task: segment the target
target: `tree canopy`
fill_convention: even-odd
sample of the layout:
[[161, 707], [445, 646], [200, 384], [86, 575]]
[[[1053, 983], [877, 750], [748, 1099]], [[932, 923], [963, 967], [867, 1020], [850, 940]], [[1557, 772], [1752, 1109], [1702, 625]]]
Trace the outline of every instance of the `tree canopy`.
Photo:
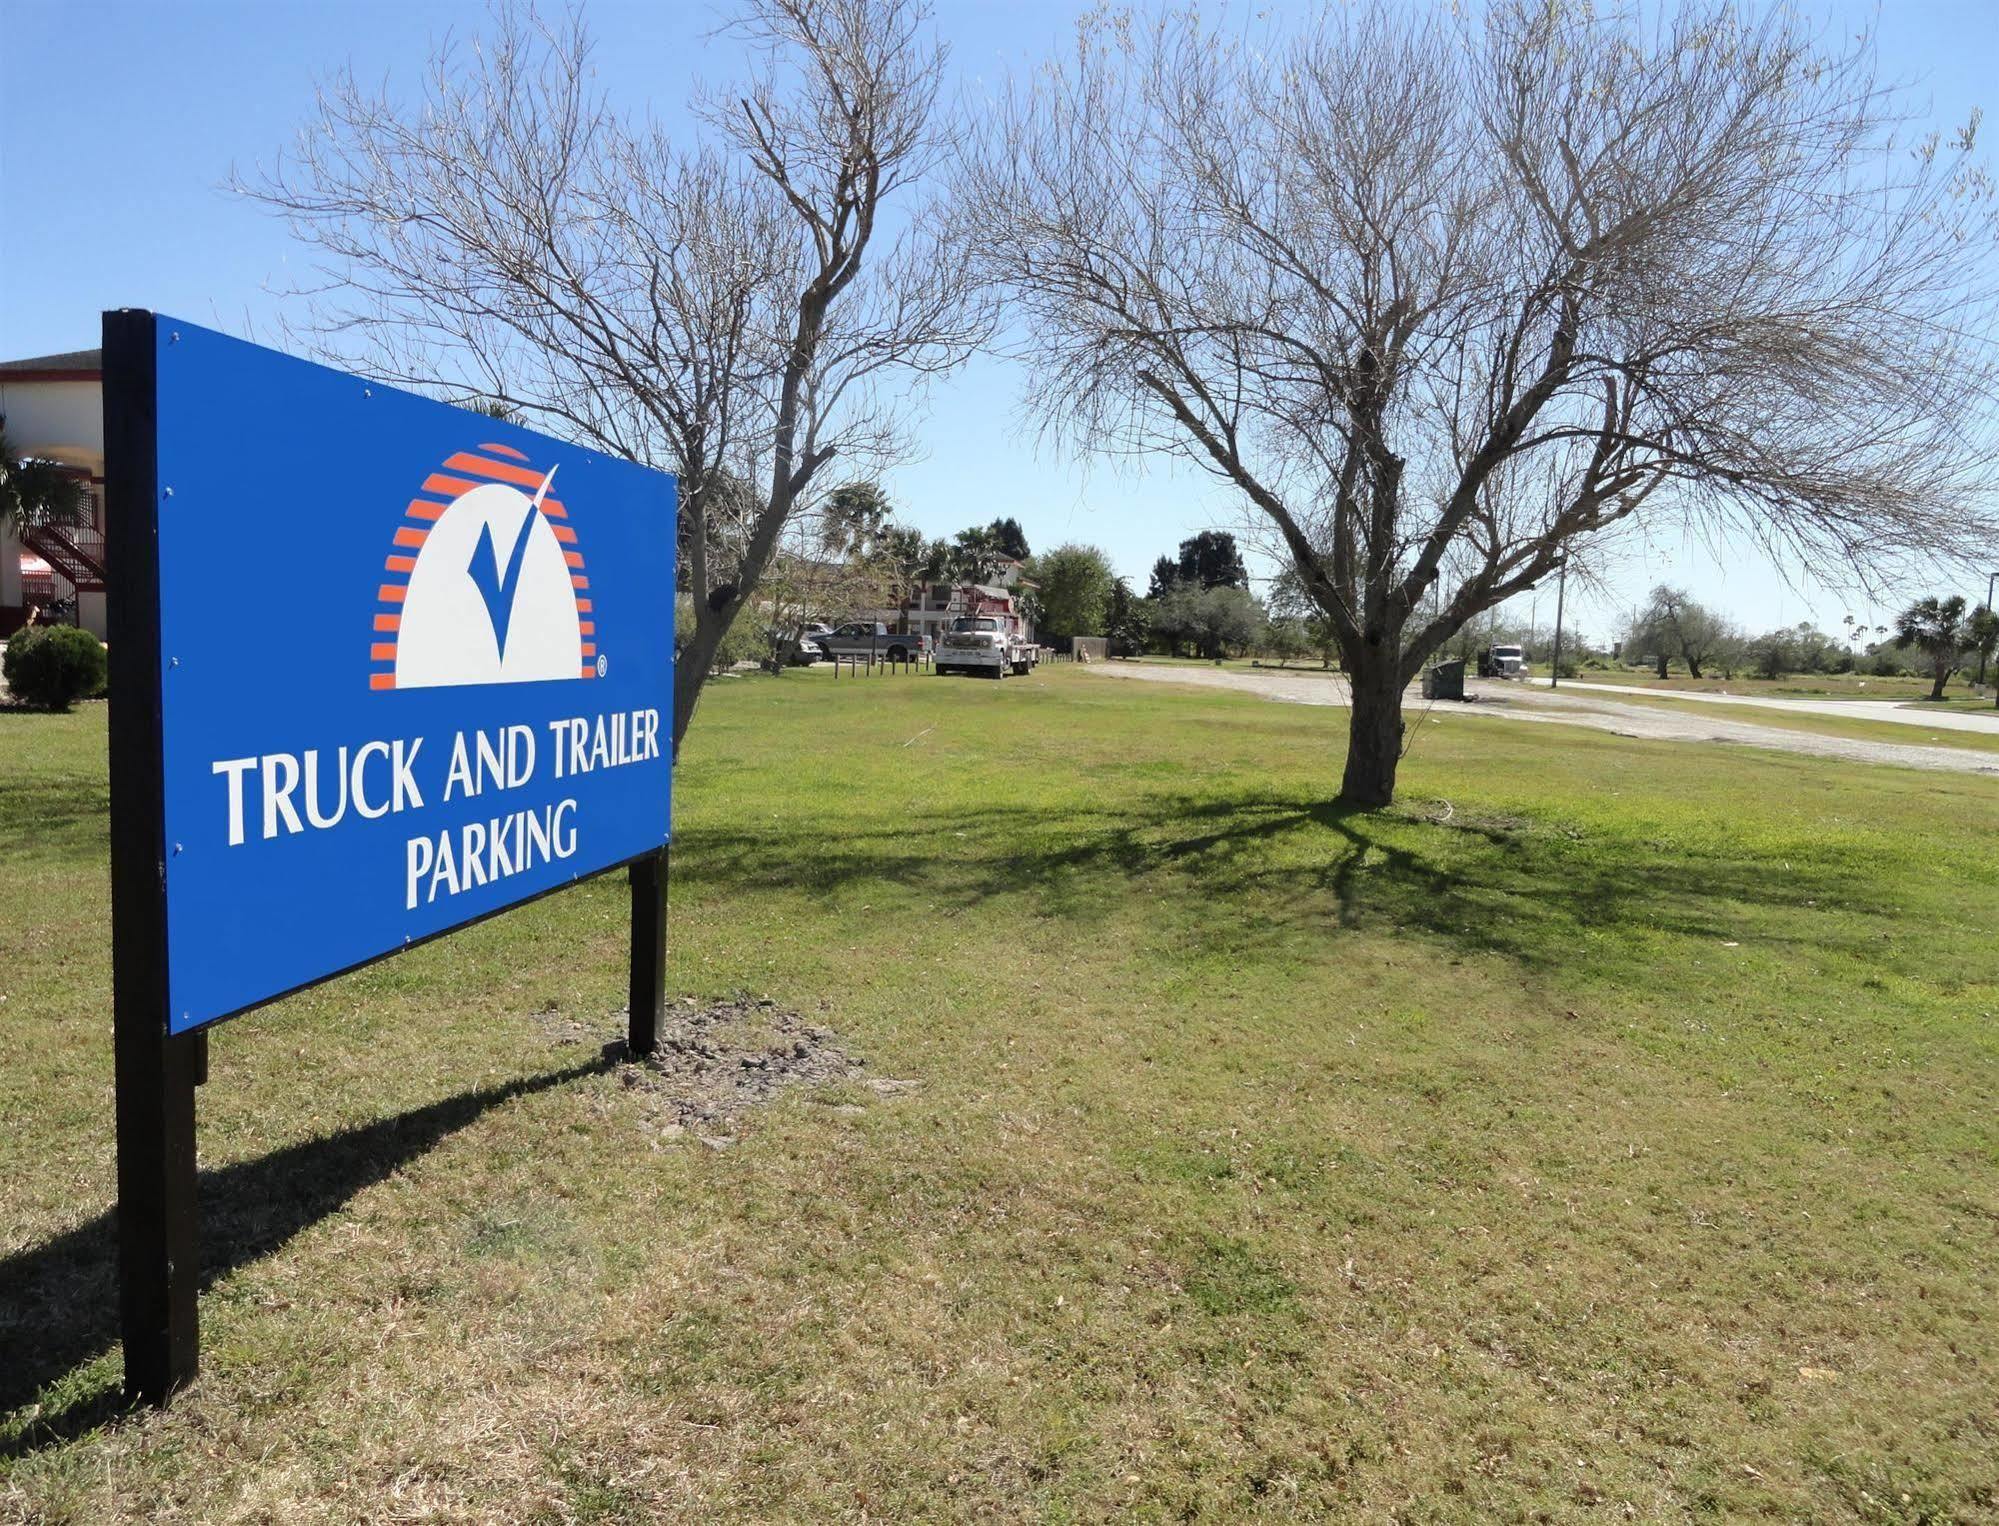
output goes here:
[[1109, 556], [1097, 547], [1072, 543], [1062, 545], [1030, 561], [1027, 574], [1038, 586], [1037, 632], [1043, 635], [1063, 639], [1104, 634], [1117, 581]]
[[1865, 560], [1877, 570], [1990, 544], [1995, 379], [1994, 186], [1972, 157], [1972, 133], [1897, 143], [1904, 100], [1873, 77], [1871, 51], [1785, 7], [1751, 11], [1725, 0], [1672, 0], [1664, 9], [1508, 0], [1446, 10], [1363, 0], [1264, 28], [1190, 8], [1143, 23], [1116, 9], [1092, 13], [1073, 52], [1004, 89], [959, 179], [976, 268], [1011, 298], [1031, 370], [1028, 403], [1047, 431], [1081, 450], [1175, 456], [1213, 474], [1265, 523], [1337, 636], [1353, 699], [1341, 797], [1371, 807], [1391, 801], [1403, 739], [1401, 692], [1453, 632], [1553, 574], [1573, 548], [1637, 518], [1742, 533], [1831, 569]]
[[1667, 677], [1672, 661], [1684, 662], [1691, 677], [1701, 678], [1703, 666], [1726, 655], [1729, 646], [1740, 641], [1724, 617], [1693, 600], [1686, 591], [1662, 584], [1654, 588], [1645, 604], [1635, 617], [1627, 638], [1627, 648], [1634, 653], [1655, 659], [1660, 677]]
[[1248, 574], [1233, 534], [1224, 531], [1204, 530], [1180, 542], [1176, 557], [1162, 557], [1154, 564], [1150, 596], [1157, 597], [1176, 583], [1186, 583], [1202, 589], [1218, 587], [1249, 588]]
[[1930, 595], [1911, 604], [1897, 616], [1894, 627], [1897, 642], [1916, 649], [1930, 659], [1933, 683], [1930, 699], [1942, 700], [1948, 679], [1961, 657], [1974, 647], [1978, 638], [1963, 595], [1940, 596]]

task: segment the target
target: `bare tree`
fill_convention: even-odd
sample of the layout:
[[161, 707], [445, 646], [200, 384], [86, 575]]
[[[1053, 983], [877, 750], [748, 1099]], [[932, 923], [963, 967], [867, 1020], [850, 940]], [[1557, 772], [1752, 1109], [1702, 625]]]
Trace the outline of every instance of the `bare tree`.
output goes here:
[[1969, 160], [1972, 134], [1890, 147], [1895, 99], [1875, 86], [1865, 52], [1822, 49], [1788, 11], [1750, 17], [1724, 0], [1692, 0], [1666, 13], [1547, 0], [1497, 0], [1462, 22], [1369, 0], [1252, 44], [1188, 13], [1148, 22], [1101, 12], [1081, 29], [1076, 55], [1005, 91], [964, 173], [963, 207], [982, 272], [1021, 303], [1033, 407], [1049, 433], [1084, 450], [1178, 453], [1232, 484], [1269, 526], [1310, 600], [1333, 623], [1353, 696], [1342, 799], [1369, 808], [1393, 799], [1404, 685], [1467, 620], [1548, 577], [1568, 549], [1644, 512], [1828, 562], [1886, 565], [1966, 551], [1984, 525], [1980, 402], [1992, 394], [1991, 183]]
[[1671, 661], [1677, 658], [1685, 664], [1692, 679], [1702, 679], [1704, 664], [1728, 660], [1742, 641], [1723, 616], [1692, 599], [1686, 591], [1661, 584], [1653, 589], [1645, 606], [1636, 615], [1626, 640], [1627, 650], [1653, 656], [1660, 679], [1667, 678]]
[[[902, 413], [922, 379], [952, 366], [984, 335], [984, 310], [959, 261], [939, 247], [944, 222], [926, 185], [949, 143], [937, 96], [944, 58], [922, 0], [741, 0], [731, 32], [748, 42], [760, 64], [745, 88], [707, 93], [698, 105], [714, 141], [683, 149], [646, 122], [616, 114], [591, 85], [590, 40], [577, 14], [552, 24], [524, 5], [502, 4], [478, 46], [445, 49], [432, 62], [420, 99], [406, 107], [344, 74], [322, 91], [316, 116], [270, 173], [245, 186], [329, 257], [309, 327], [324, 346], [385, 378], [507, 408], [528, 422], [679, 475], [681, 580], [696, 614], [676, 661], [676, 751], [722, 639], [766, 572], [792, 514], [813, 504], [829, 461], [858, 476], [878, 471], [903, 448]], [[660, 590], [661, 620], [671, 619], [672, 590]]]

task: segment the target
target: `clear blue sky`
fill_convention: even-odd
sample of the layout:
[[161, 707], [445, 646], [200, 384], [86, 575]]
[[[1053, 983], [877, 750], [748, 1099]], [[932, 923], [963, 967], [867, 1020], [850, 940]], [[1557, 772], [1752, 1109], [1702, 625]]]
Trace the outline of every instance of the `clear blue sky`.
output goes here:
[[[442, 36], [478, 28], [483, 4], [442, 0], [0, 0], [0, 359], [95, 345], [98, 312], [111, 306], [155, 307], [241, 335], [270, 335], [281, 292], [298, 278], [303, 253], [272, 218], [220, 190], [232, 167], [267, 161], [309, 113], [314, 80], [349, 60], [364, 77], [412, 78]], [[1020, 378], [1007, 364], [986, 359], [938, 389], [921, 436], [924, 458], [899, 469], [888, 483], [904, 520], [936, 534], [1012, 513], [1038, 548], [1073, 538], [1101, 544], [1142, 589], [1150, 562], [1196, 529], [1238, 521], [1241, 508], [1202, 478], [1087, 466], [1042, 453], [1016, 423]], [[1701, 548], [1674, 534], [1626, 548], [1607, 598], [1585, 597], [1571, 620], [1606, 636], [1622, 610], [1658, 580], [1684, 583], [1755, 630], [1810, 617], [1837, 631], [1842, 613], [1884, 618], [1815, 584], [1803, 568], [1774, 569], [1750, 547]], [[602, 80], [617, 102], [676, 123], [696, 73], [727, 78], [732, 55], [704, 38], [716, 18], [710, 6], [651, 0], [589, 0]], [[1962, 122], [1975, 104], [1999, 105], [1999, 28], [1991, 0], [1894, 0], [1876, 22], [1883, 73], [1917, 83], [1919, 100], [1942, 125]], [[1067, 40], [1082, 0], [939, 0], [939, 22], [966, 83], [1031, 62]], [[1805, 8], [1859, 26], [1876, 13], [1861, 0]], [[1552, 598], [1542, 597], [1539, 619], [1551, 621]]]

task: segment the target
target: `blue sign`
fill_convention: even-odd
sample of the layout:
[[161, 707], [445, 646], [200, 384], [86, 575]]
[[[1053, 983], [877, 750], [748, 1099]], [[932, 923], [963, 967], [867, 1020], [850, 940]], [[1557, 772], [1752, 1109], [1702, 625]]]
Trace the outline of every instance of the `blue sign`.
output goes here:
[[182, 1033], [661, 847], [669, 840], [676, 498], [673, 478], [489, 418], [292, 358], [162, 316], [156, 322], [158, 541], [169, 1032]]

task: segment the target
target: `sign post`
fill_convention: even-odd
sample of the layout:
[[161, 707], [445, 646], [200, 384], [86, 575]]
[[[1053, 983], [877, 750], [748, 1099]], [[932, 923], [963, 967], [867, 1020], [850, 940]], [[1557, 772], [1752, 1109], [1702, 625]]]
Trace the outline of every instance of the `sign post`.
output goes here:
[[157, 562], [156, 408], [153, 324], [149, 313], [107, 313], [103, 330], [107, 466], [107, 557], [119, 571], [118, 594], [110, 602], [112, 854], [115, 1075], [121, 1293], [127, 1392], [132, 1398], [159, 1404], [196, 1374], [198, 1242], [195, 1127], [196, 1035], [170, 1036], [167, 1023], [164, 831], [157, 780], [161, 769], [161, 712]]
[[198, 1237], [194, 1088], [205, 1079], [207, 1026], [589, 877], [626, 867], [632, 896], [629, 1052], [651, 1053], [664, 1003], [672, 710], [675, 484], [669, 476], [144, 311], [105, 314], [104, 368], [110, 621], [114, 1017], [122, 1319], [128, 1394], [162, 1403], [197, 1372]]
[[656, 1050], [658, 1031], [664, 1011], [667, 932], [668, 849], [663, 849], [630, 865], [631, 931], [628, 1019], [628, 1052], [637, 1059], [651, 1055]]

